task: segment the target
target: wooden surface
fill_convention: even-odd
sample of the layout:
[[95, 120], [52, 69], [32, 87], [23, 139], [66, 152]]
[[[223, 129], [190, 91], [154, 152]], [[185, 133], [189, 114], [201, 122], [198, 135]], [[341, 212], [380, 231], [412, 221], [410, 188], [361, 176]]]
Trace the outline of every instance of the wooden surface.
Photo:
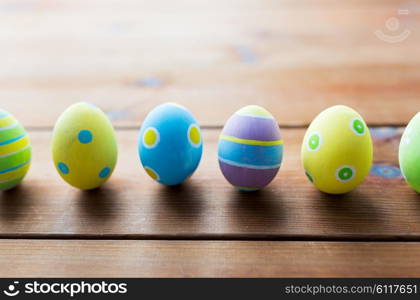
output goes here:
[[[0, 96], [2, 107], [15, 113], [26, 126], [45, 127], [53, 125], [58, 115], [70, 104], [77, 101], [90, 101], [102, 107], [118, 126], [139, 126], [146, 113], [158, 103], [172, 101], [185, 105], [193, 111], [201, 125], [221, 126], [234, 111], [247, 104], [259, 103], [271, 111], [282, 125], [307, 125], [322, 109], [338, 103], [352, 105], [373, 125], [404, 125], [420, 108], [420, 35], [414, 34], [420, 30], [419, 7], [417, 1], [363, 0], [344, 1], [334, 0], [290, 0], [284, 1], [236, 0], [228, 1], [184, 0], [180, 1], [90, 0], [88, 5], [85, 0], [41, 1], [3, 0], [0, 5], [0, 53], [2, 60], [0, 71]], [[398, 9], [411, 9], [411, 14], [399, 16], [402, 30], [408, 28], [413, 34], [402, 43], [390, 44], [378, 39], [373, 32], [385, 28], [385, 22], [389, 17], [398, 16]], [[405, 103], [395, 111], [394, 103]]]
[[[60, 178], [53, 165], [49, 147], [51, 132], [30, 131], [33, 147], [33, 163], [29, 174], [22, 186], [2, 194], [0, 199], [0, 234], [10, 237], [71, 237], [100, 236], [106, 238], [124, 238], [235, 239], [377, 239], [389, 240], [402, 239], [420, 239], [420, 195], [409, 189], [401, 176], [390, 179], [372, 173], [358, 189], [344, 196], [331, 196], [318, 192], [306, 178], [300, 164], [300, 150], [304, 129], [284, 129], [282, 133], [285, 143], [285, 160], [277, 177], [266, 189], [258, 193], [248, 193], [238, 192], [230, 186], [219, 170], [216, 153], [219, 130], [204, 130], [204, 150], [202, 162], [193, 177], [182, 186], [169, 188], [158, 184], [147, 176], [139, 162], [137, 151], [137, 130], [118, 130], [118, 139], [120, 152], [117, 168], [109, 181], [98, 190], [83, 192], [70, 186]], [[397, 165], [397, 151], [401, 131], [388, 129], [389, 139], [375, 138], [375, 163], [391, 167]]]
[[[21, 187], [0, 194], [0, 276], [166, 276], [255, 277], [290, 276], [297, 277], [420, 276], [420, 196], [406, 185], [399, 173], [397, 155], [402, 128], [420, 108], [420, 3], [395, 0], [324, 0], [140, 1], [136, 0], [42, 1], [5, 0], [0, 2], [0, 107], [11, 112], [28, 128], [33, 147], [33, 164]], [[323, 109], [334, 104], [347, 104], [359, 111], [371, 127], [375, 146], [375, 166], [365, 182], [353, 192], [342, 196], [329, 196], [318, 191], [308, 182], [300, 165], [300, 146], [307, 125]], [[95, 191], [81, 192], [67, 185], [55, 171], [49, 150], [54, 121], [67, 106], [78, 101], [88, 101], [98, 105], [107, 113], [116, 128], [120, 151], [117, 168], [107, 184]], [[218, 168], [216, 152], [217, 138], [226, 119], [236, 110], [246, 104], [261, 104], [273, 113], [281, 126], [285, 144], [285, 159], [279, 174], [271, 185], [261, 192], [250, 194], [237, 192], [224, 179]], [[190, 180], [180, 187], [166, 188], [150, 180], [140, 166], [136, 149], [138, 129], [147, 112], [158, 104], [167, 101], [179, 102], [191, 110], [204, 129], [204, 155], [198, 170]], [[374, 31], [383, 28], [390, 17], [399, 18], [401, 29], [410, 29], [411, 35], [400, 43], [386, 43], [375, 36]], [[398, 10], [407, 10], [409, 14], [398, 14]]]
[[170, 277], [252, 277], [257, 275], [261, 277], [300, 277], [304, 274], [309, 277], [327, 277], [333, 274], [342, 277], [385, 277], [418, 276], [420, 243], [384, 243], [306, 242], [204, 241], [127, 241], [123, 242], [106, 240], [96, 241], [52, 240], [4, 240], [0, 245], [0, 276], [21, 276], [24, 271], [33, 276], [46, 276], [57, 277], [63, 274], [78, 278], [82, 269], [85, 276], [96, 277], [149, 277], [153, 276]]

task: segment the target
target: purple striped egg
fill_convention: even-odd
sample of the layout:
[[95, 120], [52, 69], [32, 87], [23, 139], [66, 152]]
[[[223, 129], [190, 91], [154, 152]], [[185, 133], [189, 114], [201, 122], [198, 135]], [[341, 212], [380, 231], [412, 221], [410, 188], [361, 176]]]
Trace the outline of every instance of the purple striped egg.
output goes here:
[[252, 105], [242, 108], [230, 117], [225, 126], [219, 138], [218, 153], [219, 166], [224, 176], [232, 185], [241, 190], [248, 191], [253, 191], [261, 189], [270, 183], [277, 174], [281, 164], [283, 155], [283, 142], [277, 122], [269, 112], [260, 106]]

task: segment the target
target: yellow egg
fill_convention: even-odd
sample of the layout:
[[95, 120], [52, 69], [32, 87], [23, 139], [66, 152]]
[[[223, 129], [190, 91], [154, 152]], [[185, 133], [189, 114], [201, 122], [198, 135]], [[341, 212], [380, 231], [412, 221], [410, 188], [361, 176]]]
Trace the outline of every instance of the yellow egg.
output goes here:
[[319, 114], [313, 121], [309, 127], [305, 135], [302, 146], [301, 155], [302, 162], [307, 178], [320, 190], [327, 193], [336, 194], [342, 194], [350, 191], [362, 183], [370, 171], [372, 165], [373, 151], [372, 142], [369, 130], [362, 117], [354, 110], [346, 106], [339, 105], [328, 108]]
[[117, 159], [117, 146], [115, 133], [111, 123], [105, 114], [97, 107], [89, 103], [81, 102], [73, 105], [66, 109], [60, 116], [55, 125], [52, 141], [52, 153], [55, 166], [61, 177], [69, 184], [80, 189], [84, 190], [96, 188], [103, 184], [110, 176], [114, 169]]

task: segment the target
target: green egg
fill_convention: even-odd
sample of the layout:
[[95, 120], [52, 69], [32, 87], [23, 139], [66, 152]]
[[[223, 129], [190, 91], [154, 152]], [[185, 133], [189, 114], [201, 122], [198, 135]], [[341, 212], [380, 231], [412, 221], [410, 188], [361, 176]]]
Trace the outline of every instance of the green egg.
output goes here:
[[401, 171], [407, 183], [415, 190], [420, 194], [420, 111], [410, 122], [406, 128], [403, 134], [400, 145], [399, 152], [399, 159]]
[[13, 115], [6, 111], [0, 109], [0, 190], [2, 191], [10, 189], [18, 185], [22, 181], [29, 169], [31, 160], [31, 144], [27, 133], [25, 129], [17, 120]]

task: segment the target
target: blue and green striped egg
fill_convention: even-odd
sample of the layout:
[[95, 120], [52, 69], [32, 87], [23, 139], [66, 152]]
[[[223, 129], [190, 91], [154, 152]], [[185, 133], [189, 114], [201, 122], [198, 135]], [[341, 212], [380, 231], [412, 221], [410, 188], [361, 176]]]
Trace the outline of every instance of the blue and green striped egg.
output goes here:
[[268, 185], [275, 177], [281, 165], [283, 154], [283, 141], [281, 138], [279, 126], [273, 116], [265, 109], [256, 105], [250, 105], [238, 110], [226, 123], [219, 139], [218, 154], [219, 166], [225, 178], [234, 186], [240, 190], [249, 191], [256, 191]]
[[31, 147], [29, 138], [26, 131], [22, 125], [17, 121], [13, 115], [4, 110], [0, 110], [0, 190], [7, 190], [13, 188], [21, 182], [25, 176], [30, 166], [31, 158]]

